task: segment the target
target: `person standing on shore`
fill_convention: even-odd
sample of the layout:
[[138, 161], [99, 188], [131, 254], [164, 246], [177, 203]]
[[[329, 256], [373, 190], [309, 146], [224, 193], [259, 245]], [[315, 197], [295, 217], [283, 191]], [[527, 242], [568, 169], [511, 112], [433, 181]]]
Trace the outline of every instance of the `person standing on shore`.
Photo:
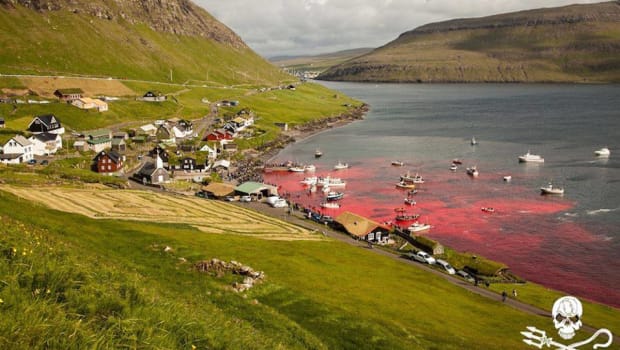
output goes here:
[[513, 297], [516, 298], [517, 297], [517, 293], [516, 289], [513, 289], [512, 292]]
[[505, 290], [502, 292], [502, 302], [505, 302], [507, 297], [507, 294]]

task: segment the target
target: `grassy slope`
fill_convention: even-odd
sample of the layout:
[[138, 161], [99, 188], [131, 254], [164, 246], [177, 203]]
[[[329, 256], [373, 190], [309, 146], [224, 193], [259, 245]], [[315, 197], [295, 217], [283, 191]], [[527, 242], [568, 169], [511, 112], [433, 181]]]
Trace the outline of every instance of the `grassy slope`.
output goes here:
[[280, 67], [284, 67], [290, 70], [313, 71], [323, 71], [331, 67], [368, 53], [374, 49], [371, 48], [362, 48], [358, 49], [354, 49], [330, 53], [311, 56], [306, 56], [287, 58], [278, 58], [269, 60], [274, 64]]
[[[0, 205], [3, 225], [0, 231], [1, 270], [3, 279], [0, 295], [4, 302], [0, 306], [0, 344], [12, 344], [14, 348], [41, 347], [45, 344], [53, 348], [111, 347], [188, 348], [193, 344], [201, 348], [244, 348], [433, 349], [516, 348], [520, 346], [520, 332], [527, 324], [549, 330], [550, 320], [522, 314], [501, 304], [468, 293], [418, 269], [339, 242], [278, 242], [200, 233], [187, 227], [89, 219], [79, 216], [51, 211], [1, 192]], [[235, 277], [227, 276], [220, 279], [199, 274], [178, 261], [179, 256], [192, 261], [214, 258], [240, 261], [266, 273], [267, 280], [244, 296], [233, 293], [226, 287]], [[601, 326], [600, 319], [591, 312], [588, 321]], [[166, 254], [161, 251], [166, 246], [174, 247], [174, 253]], [[18, 248], [15, 257], [9, 252], [12, 247]]]
[[[620, 62], [617, 43], [620, 39], [620, 21], [598, 21], [590, 22], [508, 26], [490, 29], [465, 29], [419, 33], [414, 30], [369, 54], [332, 68], [321, 77], [330, 80], [420, 82], [620, 82]], [[582, 6], [579, 11], [588, 12], [588, 4]], [[442, 28], [441, 23], [430, 26]], [[589, 6], [615, 6], [594, 4]]]
[[241, 84], [272, 85], [291, 79], [248, 48], [238, 49], [199, 38], [178, 36], [155, 32], [143, 25], [132, 25], [125, 22], [105, 20], [64, 11], [47, 12], [43, 14], [18, 6], [15, 10], [0, 9], [0, 69], [0, 73], [11, 74], [25, 73], [59, 75], [79, 74], [160, 81], [170, 81], [170, 71], [172, 70], [172, 82], [181, 83], [190, 80], [222, 85]]

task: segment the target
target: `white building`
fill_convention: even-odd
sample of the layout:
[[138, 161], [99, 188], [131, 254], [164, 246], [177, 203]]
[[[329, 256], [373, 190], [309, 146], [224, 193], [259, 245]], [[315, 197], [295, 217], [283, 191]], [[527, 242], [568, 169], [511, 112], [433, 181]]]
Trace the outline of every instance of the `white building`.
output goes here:
[[59, 134], [45, 133], [37, 134], [31, 136], [28, 140], [33, 144], [33, 154], [40, 156], [55, 154], [58, 150], [62, 148], [62, 139]]
[[89, 98], [87, 97], [83, 97], [73, 101], [72, 104], [73, 105], [81, 109], [97, 109], [97, 111], [102, 112], [103, 112], [108, 110], [108, 104], [102, 100]]
[[17, 164], [21, 163], [26, 162], [34, 158], [33, 151], [33, 146], [31, 142], [27, 139], [20, 135], [16, 135], [8, 141], [3, 147], [3, 154], [0, 154], [0, 161], [7, 164]]

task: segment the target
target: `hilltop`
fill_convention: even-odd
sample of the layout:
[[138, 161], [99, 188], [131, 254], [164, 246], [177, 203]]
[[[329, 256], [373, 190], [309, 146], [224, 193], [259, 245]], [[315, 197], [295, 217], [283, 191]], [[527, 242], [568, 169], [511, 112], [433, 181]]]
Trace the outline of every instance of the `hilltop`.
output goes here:
[[402, 34], [395, 40], [365, 55], [335, 66], [320, 75], [321, 80], [407, 82], [620, 82], [620, 1], [602, 3], [530, 10], [478, 18], [460, 19], [428, 24]]
[[187, 0], [148, 0], [140, 1], [118, 0], [73, 1], [67, 0], [33, 1], [20, 0], [0, 0], [0, 62], [0, 74], [71, 75], [91, 75], [105, 77], [139, 79], [180, 83], [191, 81], [202, 83], [272, 85], [290, 78], [251, 50], [234, 32], [211, 16], [207, 11]]

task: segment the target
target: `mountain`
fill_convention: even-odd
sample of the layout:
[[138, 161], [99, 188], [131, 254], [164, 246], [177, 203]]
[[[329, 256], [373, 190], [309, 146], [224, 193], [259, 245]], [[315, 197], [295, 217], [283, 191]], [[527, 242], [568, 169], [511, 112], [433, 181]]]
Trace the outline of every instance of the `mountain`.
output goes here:
[[251, 50], [235, 33], [211, 16], [207, 11], [187, 0], [97, 0], [93, 1], [71, 0], [0, 0], [0, 67], [0, 73], [9, 74], [24, 73], [58, 75], [92, 75], [174, 82], [199, 81], [216, 82], [226, 84], [238, 83], [271, 84], [288, 77]]
[[460, 19], [428, 24], [402, 34], [395, 40], [365, 55], [335, 66], [320, 75], [321, 80], [405, 82], [620, 82], [620, 1], [602, 3], [530, 10], [478, 18]]
[[268, 60], [280, 67], [284, 67], [288, 69], [311, 71], [323, 71], [335, 65], [368, 53], [374, 49], [372, 48], [356, 48], [358, 49], [353, 49], [315, 55], [285, 56], [272, 57]]

